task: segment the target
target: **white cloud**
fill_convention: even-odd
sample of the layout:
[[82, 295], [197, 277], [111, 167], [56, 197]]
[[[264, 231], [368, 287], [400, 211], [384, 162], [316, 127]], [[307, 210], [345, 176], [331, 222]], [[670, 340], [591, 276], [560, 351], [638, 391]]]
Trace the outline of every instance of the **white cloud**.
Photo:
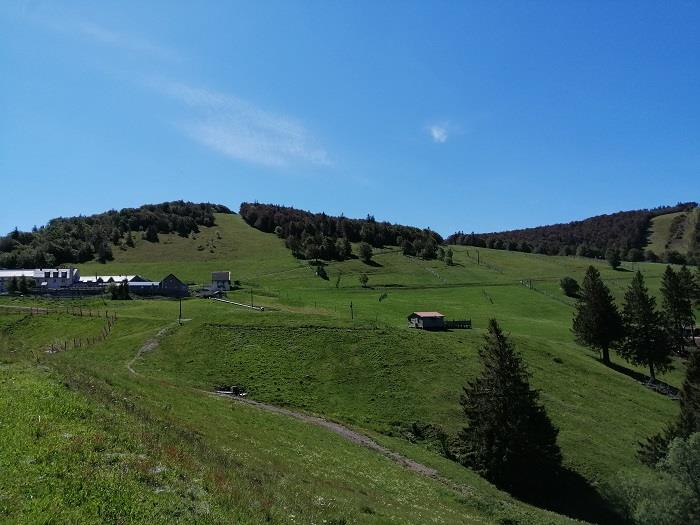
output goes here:
[[79, 33], [91, 39], [96, 42], [124, 50], [134, 52], [150, 55], [156, 58], [167, 59], [171, 59], [175, 58], [175, 54], [169, 50], [146, 39], [137, 36], [116, 32], [91, 22], [84, 22], [77, 24], [76, 28]]
[[195, 115], [182, 122], [179, 126], [187, 136], [211, 149], [230, 157], [248, 162], [270, 166], [282, 166], [301, 161], [317, 165], [330, 165], [326, 151], [319, 147], [302, 124], [292, 118], [271, 113], [261, 109], [244, 100], [232, 95], [190, 86], [182, 83], [162, 81], [150, 81], [149, 86], [189, 107]]
[[434, 124], [429, 126], [428, 130], [434, 142], [439, 143], [444, 143], [447, 141], [449, 134], [448, 129], [448, 125], [445, 123], [441, 124]]

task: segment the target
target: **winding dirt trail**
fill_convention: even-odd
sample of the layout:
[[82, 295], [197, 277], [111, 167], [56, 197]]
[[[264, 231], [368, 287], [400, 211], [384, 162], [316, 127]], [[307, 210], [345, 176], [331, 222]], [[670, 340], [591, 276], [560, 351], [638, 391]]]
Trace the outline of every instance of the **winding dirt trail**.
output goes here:
[[[461, 494], [468, 495], [472, 494], [471, 489], [440, 476], [436, 469], [413, 460], [378, 443], [370, 437], [341, 424], [318, 416], [311, 415], [266, 403], [228, 394], [187, 388], [207, 395], [226, 398], [236, 403], [251, 406], [261, 410], [286, 416], [323, 428], [340, 436], [350, 442], [367, 448], [376, 451], [394, 462], [418, 474], [438, 480]], [[144, 353], [154, 350], [159, 346], [160, 340], [172, 329], [173, 325], [162, 328], [154, 337], [147, 340], [138, 350], [134, 356], [126, 365], [130, 373], [136, 376], [145, 377], [140, 373], [133, 369], [135, 363]]]

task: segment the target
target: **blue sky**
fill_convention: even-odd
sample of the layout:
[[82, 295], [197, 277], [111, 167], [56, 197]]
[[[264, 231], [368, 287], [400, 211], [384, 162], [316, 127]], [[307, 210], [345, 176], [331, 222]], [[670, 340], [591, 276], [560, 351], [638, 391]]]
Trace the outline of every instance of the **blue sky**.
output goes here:
[[700, 199], [700, 2], [526, 2], [283, 1], [279, 2], [44, 2], [36, 0], [0, 4], [0, 175], [2, 182], [0, 232], [42, 224], [51, 218], [174, 199], [220, 202], [236, 209], [241, 201], [255, 200], [360, 217], [372, 212], [379, 219], [432, 228], [445, 235], [457, 230], [490, 231], [572, 220], [600, 213]]

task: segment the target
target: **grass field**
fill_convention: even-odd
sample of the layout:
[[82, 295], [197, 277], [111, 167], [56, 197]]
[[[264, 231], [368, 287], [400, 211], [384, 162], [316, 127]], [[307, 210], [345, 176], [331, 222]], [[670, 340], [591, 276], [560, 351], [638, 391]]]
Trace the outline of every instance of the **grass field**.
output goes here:
[[[649, 286], [657, 294], [664, 266], [652, 263], [626, 264], [614, 272], [604, 262], [455, 246], [454, 265], [405, 257], [389, 246], [375, 254], [373, 266], [357, 260], [328, 263], [328, 280], [319, 278], [307, 263], [294, 259], [275, 236], [249, 228], [237, 215], [217, 215], [217, 226], [202, 231], [195, 239], [162, 235], [160, 244], [137, 241], [137, 248], [115, 252], [115, 262], [81, 266], [81, 273], [138, 273], [157, 280], [171, 271], [186, 281], [204, 284], [213, 270], [230, 270], [244, 288], [229, 293], [229, 299], [266, 306], [264, 313], [195, 298], [183, 301], [183, 317], [191, 320], [178, 327], [178, 302], [165, 300], [104, 301], [102, 298], [84, 300], [81, 304], [116, 311], [120, 317], [113, 332], [103, 344], [52, 355], [41, 352], [59, 334], [86, 333], [98, 328], [90, 320], [57, 314], [43, 317], [10, 314], [0, 308], [3, 371], [37, 387], [46, 387], [100, 412], [103, 409], [120, 416], [115, 435], [152, 437], [135, 441], [151, 464], [168, 464], [179, 480], [197, 480], [197, 497], [176, 483], [167, 491], [171, 501], [152, 496], [167, 480], [142, 478], [137, 468], [113, 467], [127, 477], [126, 507], [134, 503], [135, 521], [168, 521], [166, 508], [181, 508], [180, 521], [274, 523], [497, 523], [508, 518], [521, 523], [555, 523], [567, 521], [555, 515], [512, 500], [473, 473], [440, 455], [433, 441], [424, 441], [410, 429], [432, 424], [454, 437], [464, 423], [458, 402], [461, 387], [480, 370], [477, 353], [488, 318], [496, 317], [524, 354], [532, 379], [559, 431], [566, 466], [579, 476], [589, 493], [573, 493], [557, 509], [594, 520], [605, 514], [607, 487], [621, 469], [641, 468], [634, 457], [638, 442], [663, 427], [677, 413], [677, 403], [640, 385], [630, 374], [639, 370], [612, 356], [620, 370], [603, 367], [595, 354], [575, 344], [570, 329], [573, 300], [564, 297], [557, 284], [563, 275], [581, 279], [588, 265], [595, 264], [620, 302], [634, 270], [642, 270]], [[217, 384], [243, 384], [251, 398], [319, 414], [364, 432], [389, 447], [435, 468], [454, 485], [450, 486], [408, 471], [377, 454], [321, 429], [207, 395]], [[475, 329], [439, 333], [412, 331], [406, 327], [406, 314], [416, 310], [440, 310], [451, 319], [472, 318]], [[165, 327], [169, 327], [159, 346], [133, 360], [136, 376], [126, 366], [146, 340]], [[11, 518], [48, 516], [47, 506], [40, 509], [18, 504], [5, 507]], [[683, 376], [683, 362], [661, 378], [673, 386], [679, 386]], [[49, 305], [46, 300], [0, 299], [0, 305]], [[19, 478], [3, 491], [22, 501]], [[98, 416], [82, 423], [91, 433], [100, 431]], [[34, 386], [15, 394], [15, 412]], [[369, 285], [359, 285], [358, 275], [368, 273]], [[31, 441], [22, 455], [35, 454]], [[45, 476], [56, 482], [56, 472], [46, 471]], [[95, 509], [83, 511], [95, 522]]]

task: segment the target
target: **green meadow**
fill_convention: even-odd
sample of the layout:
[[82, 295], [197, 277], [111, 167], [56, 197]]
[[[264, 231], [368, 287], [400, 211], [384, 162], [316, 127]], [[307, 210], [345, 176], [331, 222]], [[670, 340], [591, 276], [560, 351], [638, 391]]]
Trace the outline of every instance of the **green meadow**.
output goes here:
[[[574, 303], [558, 289], [561, 276], [581, 279], [588, 265], [597, 266], [619, 303], [634, 271], [640, 270], [656, 295], [665, 266], [651, 263], [626, 263], [616, 272], [600, 261], [453, 246], [455, 266], [403, 256], [397, 248], [377, 249], [370, 265], [357, 260], [327, 263], [325, 280], [307, 262], [294, 259], [279, 238], [250, 228], [236, 215], [217, 215], [217, 225], [188, 238], [163, 234], [157, 244], [137, 239], [135, 249], [114, 250], [114, 262], [80, 265], [82, 275], [135, 273], [157, 280], [171, 272], [189, 283], [206, 284], [212, 271], [229, 270], [242, 287], [228, 294], [229, 300], [265, 306], [262, 312], [195, 297], [182, 301], [184, 324], [178, 325], [179, 302], [170, 300], [113, 301], [97, 298], [57, 302], [27, 298], [0, 298], [0, 305], [53, 307], [71, 304], [116, 312], [118, 320], [105, 342], [49, 355], [44, 350], [56, 340], [95, 335], [102, 329], [99, 320], [60, 313], [34, 317], [14, 308], [0, 308], [1, 375], [3, 384], [1, 437], [7, 445], [3, 466], [19, 462], [23, 468], [4, 477], [0, 513], [6, 521], [217, 523], [566, 523], [569, 518], [517, 501], [443, 455], [440, 443], [415, 429], [439, 429], [450, 444], [465, 423], [458, 401], [462, 386], [480, 371], [478, 351], [488, 318], [495, 317], [510, 334], [529, 367], [532, 382], [559, 431], [565, 465], [583, 488], [552, 508], [591, 521], [611, 521], [607, 497], [619, 471], [641, 469], [635, 457], [637, 443], [660, 429], [677, 414], [678, 403], [647, 388], [632, 376], [640, 370], [612, 356], [618, 368], [603, 367], [595, 353], [576, 344], [570, 330]], [[320, 427], [210, 395], [217, 385], [241, 385], [252, 399], [327, 418], [367, 434], [388, 448], [438, 470], [441, 480], [422, 476]], [[405, 316], [417, 310], [438, 310], [451, 319], [472, 319], [474, 329], [434, 333], [408, 329]], [[683, 361], [660, 379], [678, 388], [683, 378]], [[159, 344], [138, 350], [160, 331]], [[79, 484], [84, 469], [95, 482]], [[367, 287], [360, 286], [359, 276], [364, 273], [370, 278]]]

